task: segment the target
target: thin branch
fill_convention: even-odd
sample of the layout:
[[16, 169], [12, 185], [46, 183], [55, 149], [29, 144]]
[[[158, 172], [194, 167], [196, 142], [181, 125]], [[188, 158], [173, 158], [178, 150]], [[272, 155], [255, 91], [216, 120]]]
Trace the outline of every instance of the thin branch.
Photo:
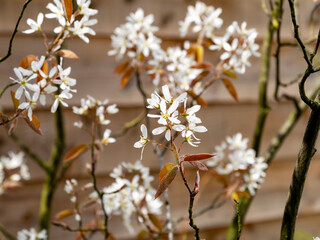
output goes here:
[[97, 179], [95, 174], [96, 164], [96, 156], [95, 151], [96, 145], [95, 147], [96, 133], [97, 123], [95, 119], [93, 121], [92, 128], [92, 132], [91, 151], [91, 169], [90, 173], [92, 177], [93, 185], [93, 187], [99, 198], [101, 203], [101, 206], [104, 217], [104, 229], [105, 227], [104, 234], [104, 239], [107, 240], [110, 234], [108, 230], [108, 223], [109, 217], [106, 211], [106, 210], [103, 199], [104, 192], [101, 192], [98, 187], [97, 184]]
[[276, 81], [275, 88], [274, 97], [278, 102], [279, 98], [278, 94], [279, 90], [280, 85], [281, 87], [280, 74], [280, 59], [281, 41], [281, 29], [282, 23], [283, 5], [283, 1], [281, 0], [275, 3], [278, 4], [278, 10], [274, 15], [275, 19], [276, 18], [278, 25], [276, 31], [276, 38], [277, 46], [275, 54], [275, 64], [276, 68], [275, 72], [276, 76]]
[[37, 155], [33, 152], [32, 152], [30, 148], [21, 141], [18, 136], [13, 133], [10, 136], [11, 139], [18, 145], [20, 149], [30, 157], [33, 161], [37, 163], [39, 167], [43, 169], [46, 173], [49, 173], [50, 171], [50, 169], [48, 165]]
[[56, 221], [52, 221], [52, 223], [53, 225], [64, 229], [65, 230], [72, 232], [79, 232], [83, 233], [90, 232], [94, 232], [92, 233], [99, 231], [103, 231], [106, 229], [100, 228], [72, 228], [66, 224]]
[[300, 46], [303, 53], [304, 58], [307, 64], [309, 69], [313, 69], [311, 61], [309, 59], [308, 54], [306, 50], [306, 48], [300, 37], [299, 28], [299, 26], [296, 19], [296, 14], [294, 5], [294, 1], [292, 0], [288, 0], [290, 9], [292, 23], [294, 28], [294, 37], [295, 37], [297, 41]]
[[3, 235], [4, 236], [5, 236], [7, 240], [16, 240], [16, 237], [6, 230], [6, 229], [1, 223], [0, 226], [0, 231]]
[[[173, 240], [174, 237], [173, 232], [173, 226], [171, 218], [171, 212], [169, 198], [168, 190], [167, 189], [164, 193], [165, 202], [166, 218], [166, 224], [168, 232], [168, 238], [169, 240]], [[142, 84], [140, 74], [138, 70], [136, 70], [135, 73], [136, 78], [137, 82], [137, 87], [139, 91], [143, 98], [144, 106], [145, 111], [144, 112], [144, 116], [142, 117], [146, 117], [149, 111], [147, 107], [147, 95], [142, 86]], [[154, 152], [157, 156], [159, 161], [159, 165], [160, 169], [162, 169], [164, 165], [163, 156], [169, 145], [166, 146], [159, 143], [155, 144], [153, 144], [153, 148]], [[150, 122], [148, 116], [146, 119], [146, 123], [148, 131], [148, 135], [151, 137], [151, 141], [153, 141], [153, 136], [150, 131]], [[158, 145], [164, 146], [164, 150], [162, 151], [159, 150]]]
[[146, 110], [143, 110], [139, 115], [130, 121], [125, 123], [123, 127], [120, 131], [113, 134], [112, 135], [111, 137], [118, 138], [124, 136], [128, 131], [130, 129], [136, 126], [145, 118], [146, 114]]
[[317, 53], [318, 49], [319, 49], [320, 41], [320, 30], [319, 28], [317, 40], [313, 53], [310, 55], [310, 61], [312, 64], [313, 60], [313, 59]]
[[8, 84], [4, 87], [0, 93], [0, 98], [2, 98], [2, 96], [8, 88], [9, 88], [17, 84], [18, 83], [10, 83]]
[[15, 36], [18, 31], [18, 27], [23, 16], [24, 12], [28, 5], [32, 0], [27, 0], [24, 4], [19, 16], [19, 17], [15, 26], [14, 32], [13, 33], [10, 39], [9, 44], [8, 51], [6, 55], [4, 57], [0, 58], [0, 63], [4, 61], [10, 56], [11, 56], [12, 52], [12, 47], [13, 41]]

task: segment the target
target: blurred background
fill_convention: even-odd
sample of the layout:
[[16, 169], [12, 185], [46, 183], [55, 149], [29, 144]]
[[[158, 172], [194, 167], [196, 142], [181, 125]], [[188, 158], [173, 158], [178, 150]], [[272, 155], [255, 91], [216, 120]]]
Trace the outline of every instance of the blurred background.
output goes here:
[[[140, 7], [144, 9], [145, 14], [155, 14], [155, 25], [160, 28], [156, 35], [161, 38], [163, 47], [181, 45], [183, 40], [179, 35], [178, 22], [184, 19], [188, 5], [194, 5], [195, 1], [186, 0], [93, 0], [91, 7], [100, 10], [97, 16], [98, 24], [93, 27], [97, 34], [90, 38], [90, 45], [77, 38], [69, 40], [66, 47], [79, 55], [79, 60], [65, 60], [65, 66], [72, 66], [71, 77], [77, 79], [77, 94], [68, 102], [70, 106], [79, 105], [82, 98], [89, 94], [100, 100], [109, 99], [111, 103], [116, 103], [121, 111], [111, 117], [111, 128], [113, 132], [120, 131], [125, 123], [139, 115], [143, 109], [143, 100], [136, 87], [134, 81], [124, 88], [120, 87], [120, 76], [113, 72], [118, 63], [106, 54], [110, 49], [110, 36], [115, 28], [126, 21], [125, 17]], [[214, 146], [219, 144], [228, 136], [241, 132], [245, 138], [252, 139], [258, 112], [258, 84], [261, 58], [250, 58], [252, 65], [245, 73], [233, 81], [239, 96], [239, 102], [234, 101], [223, 85], [218, 81], [203, 95], [209, 106], [201, 109], [199, 115], [208, 129], [207, 133], [199, 134], [202, 144], [197, 148], [186, 148], [185, 153], [214, 152]], [[303, 115], [277, 155], [267, 172], [267, 176], [248, 213], [242, 233], [242, 239], [249, 240], [279, 239], [283, 211], [293, 170], [308, 117], [308, 112]], [[39, 202], [44, 174], [36, 164], [28, 159], [32, 179], [24, 183], [23, 187], [7, 192], [0, 197], [0, 223], [13, 233], [24, 228], [37, 227]], [[13, 68], [18, 66], [21, 60], [29, 54], [40, 55], [44, 54], [45, 50], [41, 34], [24, 35], [21, 31], [29, 28], [25, 21], [29, 17], [35, 20], [39, 12], [47, 13], [47, 0], [32, 0], [25, 12], [18, 33], [13, 43], [12, 56], [0, 65], [0, 85], [1, 89], [10, 82], [9, 77], [14, 77]], [[296, 228], [297, 239], [312, 239], [312, 236], [320, 236], [320, 200], [319, 196], [320, 166], [320, 154], [316, 153], [311, 165], [299, 211]], [[234, 21], [246, 21], [249, 28], [255, 28], [258, 32], [258, 42], [260, 46], [267, 30], [268, 19], [261, 7], [261, 1], [241, 0], [216, 0], [203, 2], [223, 9], [221, 16], [224, 22], [221, 32]], [[108, 176], [111, 170], [123, 161], [134, 162], [140, 158], [140, 150], [132, 147], [139, 138], [141, 130], [137, 127], [130, 130], [114, 144], [105, 147], [98, 165], [97, 174], [100, 186], [107, 186], [113, 180]], [[54, 138], [54, 118], [49, 106], [37, 108], [35, 114], [39, 118], [44, 135], [40, 136], [33, 132], [21, 120], [15, 132], [25, 144], [44, 159], [49, 157]], [[201, 237], [208, 239], [224, 239], [226, 231], [235, 211], [235, 206], [231, 199], [220, 208], [210, 211], [195, 220], [201, 231]], [[274, 84], [274, 74], [272, 65], [268, 93], [271, 109], [263, 137], [261, 154], [263, 154], [294, 106], [291, 102], [283, 101], [276, 103], [273, 98]], [[20, 0], [0, 0], [0, 56], [6, 55], [8, 43], [24, 2]], [[281, 76], [284, 82], [290, 81], [306, 67], [298, 48], [283, 48]], [[187, 215], [188, 200], [189, 194], [178, 177], [170, 186], [169, 192], [172, 214], [174, 220]], [[201, 173], [202, 182], [200, 192], [196, 198], [195, 211], [199, 210], [208, 205], [221, 190], [221, 185], [208, 175]], [[86, 134], [73, 126], [73, 122], [79, 120], [79, 116], [73, 114], [70, 107], [63, 109], [66, 128], [67, 149], [82, 143], [90, 143]], [[89, 153], [85, 153], [73, 164], [67, 173], [67, 178], [77, 178], [81, 186], [91, 180], [84, 165], [90, 161]], [[115, 217], [110, 219], [110, 230], [117, 239], [135, 239], [123, 226], [120, 218]], [[158, 161], [151, 148], [146, 147], [143, 164], [149, 167], [155, 177], [154, 186], [157, 187], [159, 168]], [[0, 155], [5, 155], [11, 150], [16, 152], [20, 150], [9, 137], [5, 128], [0, 127]], [[299, 12], [301, 28], [307, 37], [307, 26], [310, 12], [315, 4], [312, 0], [302, 1]], [[53, 214], [71, 205], [61, 183], [55, 195], [53, 210]], [[284, 41], [293, 41], [287, 1], [285, 1], [284, 22], [282, 36]], [[192, 239], [192, 232], [186, 221], [177, 225], [177, 239]], [[52, 225], [51, 232], [51, 239], [74, 239], [75, 235]], [[9, 90], [1, 99], [0, 105], [3, 112], [10, 113], [13, 109]], [[45, 19], [42, 27], [49, 36], [54, 37], [52, 30], [56, 21]], [[218, 61], [219, 55], [206, 51], [205, 60], [215, 63]], [[288, 93], [297, 95], [297, 86], [284, 90]], [[152, 89], [151, 82], [143, 81], [144, 86], [150, 93]], [[188, 176], [193, 180], [195, 171], [191, 168], [186, 170]], [[165, 162], [171, 162], [171, 156], [165, 154]], [[196, 39], [193, 34], [186, 37], [191, 41]], [[88, 212], [88, 218], [93, 212]]]

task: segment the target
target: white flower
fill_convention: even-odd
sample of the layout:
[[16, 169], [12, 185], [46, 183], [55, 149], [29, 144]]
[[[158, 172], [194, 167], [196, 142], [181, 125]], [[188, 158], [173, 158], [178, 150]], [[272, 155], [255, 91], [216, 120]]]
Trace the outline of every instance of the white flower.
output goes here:
[[110, 129], [106, 129], [104, 133], [103, 137], [101, 141], [103, 144], [107, 146], [109, 143], [113, 143], [117, 141], [115, 140], [117, 139], [110, 137], [111, 131]]
[[229, 136], [226, 138], [227, 142], [229, 145], [229, 149], [232, 150], [238, 149], [243, 150], [247, 148], [248, 139], [246, 138], [242, 139], [242, 134], [240, 133], [238, 133], [232, 137], [229, 137]]
[[31, 122], [32, 120], [32, 111], [36, 104], [39, 97], [39, 91], [38, 91], [33, 94], [32, 99], [30, 96], [28, 92], [24, 92], [26, 93], [26, 97], [28, 101], [29, 102], [24, 102], [19, 105], [18, 108], [19, 109], [23, 109], [27, 110], [28, 113], [28, 117]]
[[160, 127], [153, 129], [152, 134], [154, 135], [158, 135], [164, 132], [165, 132], [165, 137], [167, 141], [170, 141], [171, 137], [171, 133], [170, 128], [167, 127], [167, 126], [164, 126]]
[[68, 89], [66, 89], [62, 91], [59, 95], [55, 95], [55, 100], [51, 108], [51, 112], [53, 113], [57, 111], [58, 106], [60, 102], [63, 106], [68, 107], [68, 104], [63, 101], [64, 99], [68, 99], [72, 98], [72, 94], [70, 93]]
[[89, 43], [89, 38], [84, 34], [96, 35], [95, 31], [88, 26], [96, 25], [97, 21], [96, 19], [89, 19], [89, 18], [86, 14], [80, 21], [76, 20], [74, 23], [74, 27], [70, 27], [69, 30], [73, 32], [73, 35], [75, 35], [82, 39], [84, 42]]
[[27, 23], [30, 27], [30, 29], [23, 31], [22, 32], [26, 34], [30, 34], [37, 31], [41, 31], [41, 25], [43, 22], [43, 13], [39, 13], [37, 18], [37, 22], [36, 22], [33, 20], [29, 18], [27, 19]]
[[24, 69], [25, 68], [20, 67], [19, 68], [15, 68], [13, 69], [18, 79], [10, 78], [12, 80], [20, 85], [15, 94], [15, 98], [20, 99], [24, 91], [26, 96], [29, 93], [28, 90], [34, 91], [35, 92], [40, 91], [39, 87], [37, 84], [33, 84], [29, 83], [29, 81], [36, 78], [38, 74], [34, 74], [32, 71]]
[[48, 4], [47, 7], [52, 13], [47, 13], [45, 16], [50, 19], [56, 19], [58, 20], [60, 25], [64, 26], [66, 25], [66, 21], [64, 13], [64, 11], [62, 3], [58, 0], [53, 0], [55, 4], [55, 5], [51, 3]]
[[164, 125], [168, 125], [168, 123], [167, 121], [171, 122], [171, 124], [179, 124], [180, 122], [181, 121], [177, 119], [178, 115], [178, 113], [177, 109], [179, 105], [179, 102], [176, 100], [172, 103], [170, 107], [167, 109], [166, 102], [164, 99], [161, 99], [160, 106], [160, 115], [150, 114], [148, 114], [148, 117], [153, 118], [159, 118], [158, 123]]
[[83, 122], [80, 121], [74, 122], [73, 126], [74, 125], [76, 127], [81, 129], [82, 127], [83, 129]]
[[98, 13], [98, 10], [89, 8], [90, 4], [91, 4], [91, 0], [77, 0], [78, 9], [79, 9], [81, 15], [93, 16], [94, 15]]
[[34, 228], [29, 229], [31, 230], [24, 229], [18, 232], [17, 236], [17, 240], [38, 240], [38, 239], [42, 240], [46, 240], [47, 238], [47, 233], [45, 229], [41, 230], [38, 234]]
[[113, 105], [108, 106], [106, 110], [107, 113], [111, 114], [115, 114], [119, 112], [119, 109], [118, 109], [116, 104], [111, 104]]
[[66, 89], [71, 90], [70, 87], [75, 86], [76, 84], [76, 79], [72, 78], [69, 77], [69, 76], [71, 72], [71, 67], [65, 68], [67, 69], [61, 69], [63, 68], [59, 65], [58, 64], [59, 75], [60, 79], [56, 79], [53, 81], [55, 84], [59, 84], [61, 89], [64, 90]]
[[151, 94], [151, 98], [148, 98], [147, 101], [149, 105], [148, 104], [147, 108], [152, 109], [159, 109], [160, 107], [161, 98], [156, 92]]
[[24, 153], [22, 152], [17, 153], [17, 154], [11, 151], [7, 154], [9, 155], [8, 159], [7, 157], [1, 157], [0, 160], [5, 168], [10, 170], [18, 168], [23, 164], [24, 160]]
[[195, 32], [202, 32], [208, 37], [212, 36], [213, 34], [214, 29], [219, 28], [220, 28], [223, 22], [221, 18], [219, 18], [219, 16], [222, 12], [221, 8], [216, 9], [212, 6], [208, 6], [204, 3], [199, 1], [197, 1], [195, 5], [196, 6], [188, 6], [188, 11], [186, 16], [184, 20], [179, 22], [180, 28], [180, 32], [181, 36], [185, 36], [187, 33], [191, 25], [193, 25], [192, 31]]
[[142, 148], [141, 153], [140, 161], [141, 159], [142, 161], [142, 157], [145, 145], [149, 142], [148, 137], [147, 139], [148, 135], [148, 134], [146, 126], [143, 123], [140, 128], [141, 130], [142, 136], [140, 136], [140, 140], [134, 144], [134, 147], [137, 148]]

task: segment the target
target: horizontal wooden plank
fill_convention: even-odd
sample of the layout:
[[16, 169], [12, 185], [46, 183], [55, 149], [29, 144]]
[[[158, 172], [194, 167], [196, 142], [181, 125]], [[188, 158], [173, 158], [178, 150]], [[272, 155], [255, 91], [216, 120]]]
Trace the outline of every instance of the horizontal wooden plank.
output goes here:
[[[260, 226], [264, 224], [269, 225], [271, 231], [279, 233], [279, 221], [281, 220], [288, 189], [291, 179], [291, 173], [294, 166], [294, 161], [276, 161], [269, 170], [266, 180], [263, 184], [251, 206], [243, 232], [245, 239], [254, 239], [254, 236], [261, 236], [266, 233]], [[1, 223], [8, 227], [10, 231], [14, 232], [22, 228], [36, 226], [37, 222], [37, 218], [38, 200], [40, 196], [40, 184], [27, 184], [26, 186], [13, 192], [9, 192], [0, 199], [0, 207]], [[309, 174], [306, 183], [303, 197], [301, 203], [297, 225], [297, 230], [314, 231], [318, 228], [318, 221], [311, 222], [310, 219], [319, 219], [320, 215], [320, 201], [317, 194], [320, 166], [320, 158], [318, 157], [311, 164]], [[220, 230], [227, 228], [234, 211], [234, 205], [230, 198], [223, 207], [210, 211], [203, 215], [195, 219], [195, 223], [203, 230], [200, 232], [209, 232], [220, 239], [221, 234]], [[169, 189], [169, 194], [173, 218], [174, 220], [187, 215], [188, 195], [182, 181], [179, 177], [171, 185]], [[213, 180], [207, 179], [208, 175], [201, 174], [202, 183], [199, 195], [197, 196], [193, 212], [197, 212], [210, 204], [214, 197], [221, 189], [220, 185]], [[56, 193], [53, 210], [54, 213], [72, 207], [61, 185]], [[129, 233], [123, 230], [124, 229], [120, 219], [116, 217], [112, 217], [110, 221], [110, 229], [115, 235], [117, 239], [135, 239], [130, 237]], [[74, 235], [53, 227], [52, 235], [53, 239], [59, 238], [72, 239]], [[181, 233], [191, 231], [187, 222], [183, 222], [178, 225], [177, 231]], [[99, 177], [97, 182], [103, 185], [107, 185], [111, 183], [110, 178]], [[190, 183], [194, 180], [194, 170], [187, 170], [187, 178]], [[88, 211], [84, 215], [87, 222], [92, 216], [92, 212]], [[80, 186], [91, 180], [89, 178], [79, 180]], [[268, 234], [261, 239], [269, 239]], [[74, 224], [72, 217], [70, 223]], [[156, 186], [157, 179], [154, 184]]]
[[[183, 153], [209, 152], [214, 152], [214, 146], [219, 144], [224, 140], [226, 136], [232, 136], [238, 132], [242, 133], [244, 137], [249, 138], [251, 143], [258, 109], [255, 105], [247, 104], [241, 104], [237, 105], [211, 105], [200, 110], [198, 115], [202, 119], [203, 123], [208, 129], [208, 133], [196, 134], [203, 141], [197, 149], [186, 145], [182, 150]], [[36, 116], [40, 119], [44, 136], [39, 136], [30, 129], [23, 120], [19, 120], [16, 132], [23, 142], [27, 144], [30, 148], [42, 158], [46, 160], [50, 157], [51, 147], [55, 138], [54, 119], [52, 113], [45, 111], [35, 111]], [[139, 126], [129, 130], [125, 136], [117, 139], [117, 142], [112, 145], [106, 146], [101, 154], [99, 173], [106, 172], [110, 172], [120, 161], [135, 161], [139, 159], [140, 155], [140, 149], [134, 149], [133, 144], [140, 139], [140, 134]], [[274, 137], [289, 113], [293, 110], [292, 104], [283, 104], [273, 108], [267, 121], [266, 131], [262, 143], [262, 155], [267, 148], [272, 137]], [[302, 117], [297, 126], [285, 142], [275, 159], [294, 159], [296, 158], [305, 127], [308, 115], [307, 114]], [[66, 147], [66, 151], [79, 144], [89, 144], [90, 140], [85, 132], [73, 127], [73, 122], [77, 121], [81, 118], [69, 111], [65, 111]], [[125, 123], [133, 119], [142, 112], [143, 108], [120, 108], [119, 114], [111, 116], [111, 123], [108, 127], [115, 133], [120, 131]], [[76, 160], [76, 164], [70, 169], [71, 174], [78, 175], [86, 174], [85, 164], [90, 161], [89, 151]], [[5, 154], [10, 150], [18, 150], [13, 141], [8, 138], [5, 128], [1, 128], [0, 141], [2, 143], [0, 149], [0, 154]], [[158, 169], [158, 162], [150, 145], [146, 147], [143, 160], [145, 164], [153, 169]], [[32, 167], [32, 175], [34, 179], [39, 179], [43, 178], [42, 172], [29, 158], [28, 162]], [[164, 157], [171, 162], [172, 156], [168, 154]], [[151, 121], [153, 129], [157, 126], [156, 121]]]
[[[79, 60], [66, 60], [64, 66], [71, 66], [72, 70], [70, 76], [77, 79], [77, 84], [75, 87], [78, 91], [73, 98], [67, 101], [71, 105], [79, 105], [80, 99], [84, 97], [88, 94], [100, 99], [107, 98], [116, 103], [123, 106], [141, 106], [143, 103], [142, 97], [136, 87], [136, 81], [134, 77], [126, 88], [121, 89], [120, 84], [121, 76], [114, 73], [114, 70], [118, 63], [113, 57], [107, 56], [107, 52], [110, 47], [110, 41], [103, 38], [94, 38], [89, 45], [78, 39], [74, 39], [67, 43], [67, 48], [77, 53], [80, 58]], [[8, 60], [0, 65], [0, 90], [12, 81], [8, 77], [15, 77], [13, 68], [18, 66], [21, 60], [29, 54], [40, 55], [44, 54], [45, 49], [41, 38], [33, 38], [22, 36], [16, 39], [14, 43], [13, 54]], [[252, 66], [247, 68], [247, 72], [243, 75], [238, 75], [238, 79], [234, 80], [233, 82], [238, 93], [240, 102], [258, 102], [258, 84], [261, 58], [251, 58]], [[292, 81], [297, 75], [305, 70], [305, 64], [302, 59], [300, 51], [292, 48], [285, 48], [282, 52], [283, 56], [281, 74], [283, 83]], [[203, 96], [206, 101], [210, 103], [236, 103], [230, 95], [221, 81], [217, 81], [207, 90]], [[8, 89], [1, 99], [1, 106], [4, 108], [12, 108], [12, 104]], [[205, 56], [207, 61], [216, 64], [220, 56], [211, 51], [206, 51]], [[272, 67], [271, 72], [268, 96], [271, 101], [273, 99], [274, 85], [274, 72]], [[284, 93], [298, 95], [297, 83], [287, 88], [280, 90], [280, 95]], [[143, 81], [143, 87], [149, 95], [152, 91], [153, 87], [147, 77], [142, 77]], [[163, 43], [164, 49], [181, 43], [177, 41], [167, 41]], [[316, 78], [312, 77], [307, 87], [311, 87], [316, 82]], [[7, 40], [0, 37], [0, 46], [6, 46]], [[50, 101], [48, 101], [47, 109], [51, 108]], [[5, 48], [0, 53], [5, 54]], [[11, 90], [16, 90], [17, 86], [10, 89]]]
[[[116, 27], [126, 22], [125, 18], [132, 12], [136, 11], [140, 6], [144, 9], [146, 14], [154, 14], [155, 18], [155, 25], [160, 27], [158, 35], [162, 37], [166, 37], [175, 38], [179, 37], [178, 30], [178, 22], [184, 19], [186, 14], [188, 5], [194, 5], [195, 1], [171, 0], [157, 0], [153, 1], [143, 0], [111, 0], [107, 1], [97, 0], [93, 2], [92, 7], [99, 10], [97, 17], [99, 22], [94, 28], [98, 35], [110, 35]], [[224, 20], [224, 28], [234, 21], [240, 22], [247, 21], [250, 28], [255, 28], [259, 31], [261, 35], [264, 35], [267, 25], [267, 18], [261, 7], [261, 1], [242, 0], [240, 4], [237, 0], [228, 1], [218, 0], [213, 3], [208, 0], [202, 1], [217, 8], [220, 7], [224, 10], [220, 17]], [[12, 32], [24, 2], [20, 0], [13, 0], [9, 1], [2, 1], [2, 7], [0, 11], [1, 20], [0, 23], [0, 32]], [[50, 11], [45, 7], [49, 1], [34, 0], [28, 7], [19, 29], [22, 30], [27, 29], [26, 19], [30, 17], [36, 20], [37, 13], [42, 12], [46, 13]], [[301, 21], [301, 28], [303, 31], [308, 23], [309, 15], [314, 4], [313, 1], [306, 1], [303, 6], [299, 14]], [[283, 22], [283, 37], [287, 38], [291, 37], [291, 23], [289, 17], [288, 3], [284, 3], [285, 11], [285, 16]], [[44, 31], [52, 31], [57, 21], [46, 19], [43, 25]], [[304, 33], [308, 34], [307, 29]]]

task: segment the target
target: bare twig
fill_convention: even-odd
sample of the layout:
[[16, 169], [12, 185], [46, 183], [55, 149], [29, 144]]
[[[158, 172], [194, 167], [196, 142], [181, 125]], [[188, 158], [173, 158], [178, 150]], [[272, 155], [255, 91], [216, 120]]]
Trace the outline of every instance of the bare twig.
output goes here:
[[6, 55], [4, 57], [0, 58], [0, 63], [4, 61], [9, 57], [11, 56], [12, 52], [12, 47], [13, 41], [15, 36], [18, 31], [18, 27], [23, 16], [24, 12], [28, 5], [32, 0], [29, 0], [25, 1], [25, 2], [21, 11], [19, 17], [15, 26], [14, 32], [13, 33], [10, 39], [9, 44], [8, 51]]

